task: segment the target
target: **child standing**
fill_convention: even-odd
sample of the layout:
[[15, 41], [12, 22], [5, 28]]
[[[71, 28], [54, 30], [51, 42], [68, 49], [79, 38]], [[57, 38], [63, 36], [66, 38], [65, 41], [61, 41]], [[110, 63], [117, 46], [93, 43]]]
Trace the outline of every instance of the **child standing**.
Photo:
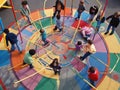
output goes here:
[[48, 65], [52, 68], [53, 68], [55, 76], [57, 73], [60, 75], [60, 71], [61, 67], [58, 62], [58, 59], [56, 57], [50, 65]]
[[106, 32], [104, 33], [105, 35], [109, 33], [110, 28], [112, 27], [112, 32], [109, 34], [112, 35], [114, 33], [115, 29], [115, 27], [116, 29], [120, 22], [119, 15], [120, 17], [119, 12], [115, 12], [117, 13], [114, 13], [114, 15], [112, 15], [106, 18], [106, 20], [110, 19], [111, 17], [111, 20], [109, 24]]
[[47, 38], [47, 34], [46, 34], [45, 30], [41, 29], [40, 31], [42, 39], [43, 43], [44, 41], [44, 47], [47, 43], [48, 44]]
[[58, 29], [59, 29], [59, 33], [60, 32], [63, 30], [62, 26], [62, 22], [60, 20], [60, 14], [58, 14], [56, 18], [56, 25], [54, 29], [53, 28], [54, 31]]
[[90, 17], [88, 20], [88, 22], [91, 22], [96, 14], [97, 14], [98, 10], [98, 7], [96, 6], [91, 6], [89, 11]]
[[64, 9], [64, 5], [63, 4], [60, 0], [56, 0], [55, 6], [53, 7], [55, 7], [55, 11], [52, 18], [53, 18], [57, 15], [55, 14], [59, 15], [58, 14], [60, 15], [61, 9]]
[[35, 55], [36, 51], [34, 49], [30, 49], [29, 52], [28, 52], [25, 54], [23, 64], [27, 64], [31, 67], [29, 68], [33, 68], [33, 64], [32, 66], [33, 61], [32, 56]]
[[81, 14], [85, 9], [84, 2], [83, 0], [80, 0], [79, 6], [77, 12], [78, 12], [78, 16], [74, 19], [77, 20], [80, 18]]
[[30, 9], [28, 5], [28, 2], [24, 0], [23, 2], [22, 0], [21, 6], [22, 4], [20, 11], [23, 17], [24, 15], [26, 17], [29, 24], [33, 24], [31, 23], [30, 14]]
[[90, 55], [96, 52], [96, 49], [92, 41], [90, 40], [89, 39], [86, 45], [85, 45], [83, 49], [85, 53], [83, 56], [80, 56], [80, 60], [82, 61], [88, 57]]
[[22, 53], [22, 49], [20, 45], [18, 40], [17, 39], [17, 35], [13, 34], [15, 33], [10, 33], [8, 29], [5, 29], [4, 32], [6, 35], [5, 39], [6, 37], [6, 44], [8, 48], [9, 44], [8, 42], [10, 42], [11, 46], [11, 50], [9, 51], [14, 51], [15, 49], [15, 45], [16, 45], [20, 53]]
[[98, 69], [92, 66], [91, 66], [88, 71], [88, 77], [90, 81], [90, 82], [94, 87], [95, 85], [95, 81], [97, 81], [99, 77], [99, 73]]

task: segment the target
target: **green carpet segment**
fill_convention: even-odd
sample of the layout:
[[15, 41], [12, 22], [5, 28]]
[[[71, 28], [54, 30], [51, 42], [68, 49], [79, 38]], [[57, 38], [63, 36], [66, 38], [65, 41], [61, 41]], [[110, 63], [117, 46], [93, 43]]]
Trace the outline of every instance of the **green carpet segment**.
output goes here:
[[41, 81], [40, 79], [40, 81], [36, 87], [35, 90], [57, 90], [57, 81], [54, 79], [43, 77]]
[[[110, 68], [112, 69], [115, 65], [117, 61], [118, 60], [119, 60], [116, 66], [114, 70], [115, 71], [119, 73], [120, 73], [120, 67], [119, 69], [120, 64], [120, 60], [114, 53], [110, 53]], [[117, 54], [119, 57], [120, 58], [120, 54], [120, 53], [118, 54]]]

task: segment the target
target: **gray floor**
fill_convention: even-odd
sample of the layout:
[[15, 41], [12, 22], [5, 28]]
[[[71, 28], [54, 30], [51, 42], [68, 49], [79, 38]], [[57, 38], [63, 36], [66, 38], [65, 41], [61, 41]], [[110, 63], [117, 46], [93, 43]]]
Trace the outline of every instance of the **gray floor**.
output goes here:
[[[2, 19], [5, 27], [6, 27], [12, 22], [14, 22], [14, 19], [11, 9], [4, 9], [0, 10], [0, 16]], [[120, 11], [120, 0], [107, 0], [109, 1], [108, 6], [106, 10], [105, 16], [107, 17], [108, 16], [112, 14], [117, 11]], [[30, 2], [29, 3], [31, 11], [37, 10], [38, 9], [43, 8], [44, 0], [33, 0], [35, 1], [31, 0], [26, 0]], [[85, 0], [89, 2], [89, 4], [85, 3], [86, 7], [87, 12], [88, 11], [90, 6], [93, 5], [95, 5], [96, 0]], [[12, 0], [14, 4], [14, 6], [16, 10], [20, 8], [20, 1], [22, 0]], [[46, 7], [52, 7], [54, 4], [55, 0], [47, 0]], [[78, 7], [79, 0], [74, 0], [73, 6], [76, 8]], [[116, 29], [117, 32], [120, 38], [120, 29], [119, 31], [120, 26], [120, 24]], [[66, 0], [67, 2], [67, 6], [70, 7], [71, 5], [71, 1], [73, 0]], [[106, 0], [100, 0], [100, 1], [104, 7], [104, 5]], [[20, 13], [17, 13], [17, 18], [20, 18]], [[63, 1], [65, 0], [61, 0]]]

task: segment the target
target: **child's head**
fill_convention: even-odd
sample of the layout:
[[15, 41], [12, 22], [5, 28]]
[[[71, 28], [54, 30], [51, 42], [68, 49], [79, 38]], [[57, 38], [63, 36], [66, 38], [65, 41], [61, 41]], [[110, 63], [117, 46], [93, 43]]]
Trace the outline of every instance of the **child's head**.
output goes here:
[[91, 45], [93, 44], [92, 40], [88, 40], [88, 44]]
[[95, 71], [95, 67], [91, 66], [89, 69], [90, 74], [91, 73], [94, 73]]
[[84, 4], [84, 0], [80, 0], [80, 4], [83, 5]]
[[120, 17], [119, 12], [115, 12], [114, 15], [115, 17], [119, 17], [119, 15]]
[[56, 17], [59, 21], [60, 18], [60, 15], [59, 13]]
[[40, 29], [40, 32], [41, 34], [44, 33], [44, 29]]
[[7, 34], [9, 33], [9, 30], [8, 29], [4, 29], [4, 33]]
[[28, 3], [26, 0], [23, 0], [21, 3], [24, 8]]
[[30, 49], [29, 52], [29, 53], [31, 56], [35, 55], [36, 51], [34, 49]]
[[78, 41], [77, 44], [78, 45], [82, 45], [82, 41]]

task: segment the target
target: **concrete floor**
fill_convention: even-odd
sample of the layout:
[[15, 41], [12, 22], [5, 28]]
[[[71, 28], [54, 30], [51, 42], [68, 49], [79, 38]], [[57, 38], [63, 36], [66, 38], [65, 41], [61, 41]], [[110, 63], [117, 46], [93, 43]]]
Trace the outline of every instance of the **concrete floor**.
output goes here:
[[[5, 27], [6, 27], [12, 22], [14, 22], [14, 19], [11, 9], [4, 9], [0, 10], [0, 16], [2, 19]], [[117, 11], [120, 11], [120, 0], [109, 0], [109, 1], [106, 11], [105, 15], [106, 17], [112, 14]], [[35, 1], [31, 0], [26, 0], [30, 3], [29, 4], [31, 11], [37, 10], [38, 9], [43, 8], [44, 0], [33, 0]], [[96, 5], [96, 0], [89, 0], [89, 1], [89, 4], [85, 3], [86, 7], [87, 12], [88, 11], [90, 6], [92, 5]], [[18, 10], [20, 7], [21, 0], [12, 0], [14, 4], [15, 9]], [[48, 7], [52, 7], [54, 4], [55, 0], [48, 0], [46, 4], [46, 8]], [[78, 6], [78, 4], [79, 0], [74, 0], [74, 2], [73, 7], [77, 8]], [[120, 29], [119, 31], [120, 26], [120, 24], [116, 29], [117, 32], [120, 38]], [[67, 6], [69, 7], [71, 6], [71, 2], [70, 1], [72, 0], [67, 0]], [[100, 0], [100, 1], [104, 7], [105, 0]], [[17, 13], [17, 19], [21, 17], [20, 13]], [[88, 0], [85, 0], [87, 1], [88, 1]]]

